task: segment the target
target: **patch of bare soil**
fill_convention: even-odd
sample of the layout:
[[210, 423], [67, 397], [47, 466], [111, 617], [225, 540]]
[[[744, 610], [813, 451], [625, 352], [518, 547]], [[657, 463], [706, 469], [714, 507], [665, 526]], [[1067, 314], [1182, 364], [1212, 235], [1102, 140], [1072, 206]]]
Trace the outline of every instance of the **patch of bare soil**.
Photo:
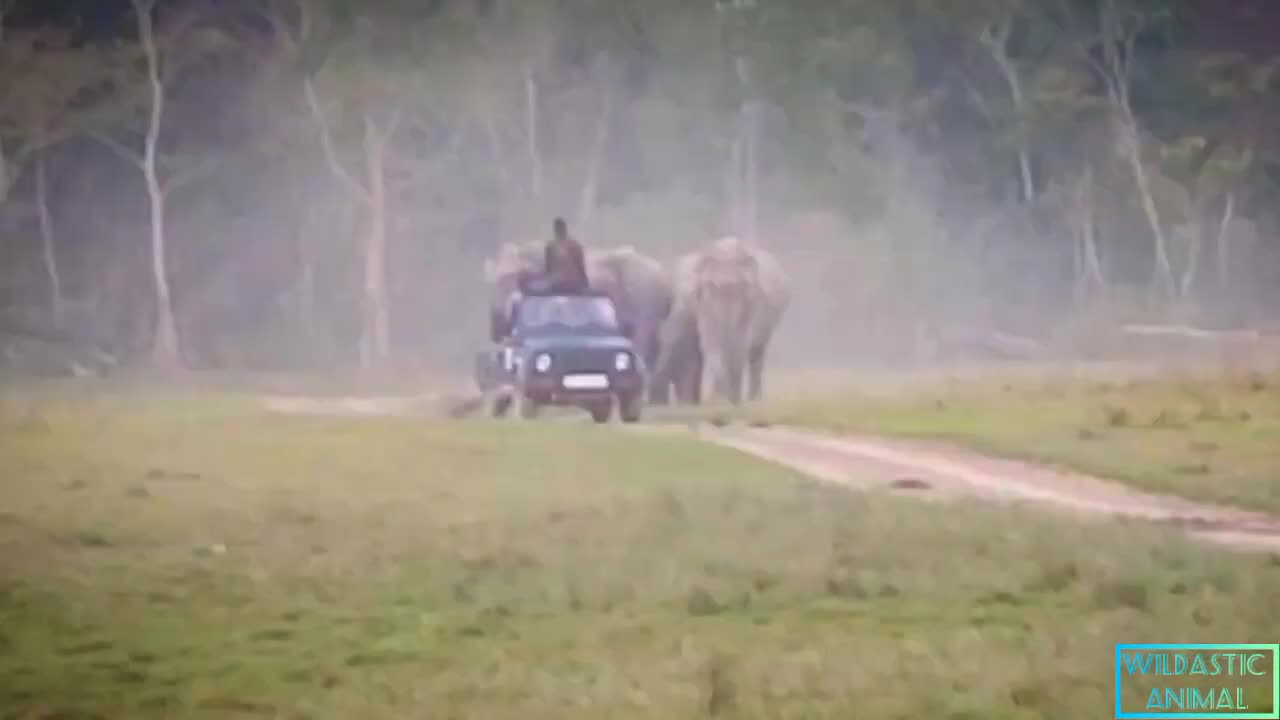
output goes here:
[[478, 394], [454, 393], [427, 393], [414, 396], [352, 396], [320, 397], [296, 395], [292, 396], [264, 396], [261, 403], [269, 411], [278, 413], [338, 416], [397, 416], [446, 417], [459, 418], [474, 414], [481, 409], [484, 398]]
[[798, 470], [816, 478], [862, 489], [884, 488], [916, 497], [973, 497], [998, 501], [1030, 501], [1060, 510], [1088, 515], [1139, 518], [1186, 527], [1195, 536], [1243, 548], [1280, 551], [1280, 519], [1266, 514], [1202, 504], [1180, 498], [1142, 492], [1118, 483], [1034, 463], [988, 457], [975, 452], [936, 443], [861, 436], [838, 436], [781, 428], [703, 427], [696, 429], [697, 436]]
[[[1129, 517], [1173, 524], [1188, 529], [1194, 536], [1244, 549], [1280, 551], [1280, 519], [1266, 514], [1206, 505], [1179, 498], [1141, 492], [1118, 483], [1029, 462], [988, 457], [980, 453], [937, 443], [864, 436], [838, 436], [789, 428], [701, 424], [672, 424], [627, 425], [629, 431], [652, 433], [691, 433], [696, 437], [790, 467], [813, 478], [861, 490], [882, 489], [920, 499], [941, 500], [965, 497], [1007, 502], [1030, 501], [1053, 509], [1096, 517]], [[264, 407], [273, 412], [322, 415], [460, 417], [476, 414], [485, 400], [477, 394], [432, 394], [415, 396], [343, 397], [272, 396], [263, 398]]]

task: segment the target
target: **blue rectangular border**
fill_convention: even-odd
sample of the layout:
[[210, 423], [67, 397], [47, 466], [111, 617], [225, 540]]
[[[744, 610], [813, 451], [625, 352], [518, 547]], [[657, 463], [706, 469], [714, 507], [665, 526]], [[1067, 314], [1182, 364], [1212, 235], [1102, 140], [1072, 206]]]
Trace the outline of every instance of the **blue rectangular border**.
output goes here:
[[[1172, 718], [1185, 718], [1197, 720], [1280, 720], [1280, 644], [1255, 643], [1251, 644], [1115, 644], [1115, 720], [1166, 720]], [[1273, 700], [1271, 713], [1206, 713], [1198, 714], [1194, 712], [1132, 713], [1122, 713], [1122, 652], [1128, 650], [1212, 650], [1270, 650], [1273, 654]]]

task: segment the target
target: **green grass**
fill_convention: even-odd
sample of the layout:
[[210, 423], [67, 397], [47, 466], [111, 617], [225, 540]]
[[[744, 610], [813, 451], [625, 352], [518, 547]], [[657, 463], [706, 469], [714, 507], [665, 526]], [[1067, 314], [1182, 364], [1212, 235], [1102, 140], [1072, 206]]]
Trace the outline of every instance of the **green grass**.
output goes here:
[[1136, 379], [1058, 378], [957, 381], [878, 397], [854, 389], [798, 393], [790, 399], [774, 401], [755, 414], [771, 421], [841, 431], [859, 431], [953, 441], [996, 454], [1051, 462], [1122, 481], [1142, 489], [1175, 494], [1198, 500], [1280, 513], [1280, 376], [1255, 373], [1235, 376], [1193, 376]]
[[769, 717], [774, 718], [1069, 718], [1109, 716], [1114, 642], [1258, 642], [1280, 637], [1280, 559], [1193, 546], [1171, 530], [1141, 524], [1087, 525], [972, 504], [947, 507], [814, 485], [785, 470], [682, 438], [637, 436], [591, 425], [341, 419], [258, 415], [240, 402], [188, 393], [63, 395], [0, 424], [0, 717], [601, 718]]

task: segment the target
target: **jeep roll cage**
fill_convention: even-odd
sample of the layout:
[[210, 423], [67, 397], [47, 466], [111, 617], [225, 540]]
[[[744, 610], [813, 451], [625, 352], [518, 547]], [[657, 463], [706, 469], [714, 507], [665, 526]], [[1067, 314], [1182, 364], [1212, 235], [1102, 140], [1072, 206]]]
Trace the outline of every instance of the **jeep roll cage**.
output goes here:
[[618, 312], [617, 304], [610, 294], [593, 288], [588, 288], [567, 292], [551, 284], [543, 275], [522, 274], [517, 280], [517, 290], [510, 295], [503, 309], [494, 311], [491, 316], [490, 329], [491, 339], [495, 342], [502, 342], [510, 338], [515, 326], [516, 309], [525, 298], [553, 297], [576, 298], [602, 298], [610, 301], [617, 316], [618, 332], [630, 338], [631, 323]]

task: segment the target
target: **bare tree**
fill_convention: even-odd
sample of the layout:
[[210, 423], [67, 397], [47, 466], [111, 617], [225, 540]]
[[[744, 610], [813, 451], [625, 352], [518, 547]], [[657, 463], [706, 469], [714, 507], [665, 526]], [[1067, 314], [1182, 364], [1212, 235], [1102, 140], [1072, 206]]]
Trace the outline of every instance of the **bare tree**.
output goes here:
[[1220, 291], [1225, 294], [1226, 289], [1230, 287], [1230, 247], [1231, 223], [1234, 218], [1235, 200], [1235, 193], [1227, 192], [1224, 209], [1216, 238], [1218, 283]]
[[1106, 286], [1106, 282], [1096, 236], [1096, 217], [1094, 203], [1093, 165], [1086, 165], [1075, 180], [1070, 190], [1066, 210], [1067, 221], [1073, 237], [1073, 256], [1075, 260], [1075, 294], [1077, 301], [1084, 301]]
[[596, 130], [580, 195], [577, 217], [577, 226], [582, 227], [586, 225], [595, 209], [598, 192], [600, 172], [608, 141], [611, 118], [614, 102], [612, 84], [614, 77], [611, 71], [612, 66], [608, 55], [602, 53], [597, 62], [597, 78], [600, 89], [600, 107], [597, 119]]
[[[7, 199], [11, 181], [8, 156], [3, 137], [0, 134], [0, 205]], [[0, 48], [4, 48], [5, 40], [5, 21], [16, 0], [0, 0]]]
[[64, 302], [61, 279], [56, 256], [52, 216], [49, 206], [47, 182], [47, 158], [42, 154], [35, 159], [35, 192], [42, 247], [42, 259], [50, 287], [50, 308], [52, 320], [55, 326], [60, 326]]
[[1086, 57], [1104, 83], [1111, 111], [1110, 118], [1118, 149], [1128, 162], [1138, 189], [1143, 210], [1154, 239], [1154, 262], [1153, 289], [1166, 301], [1173, 299], [1177, 293], [1165, 229], [1156, 205], [1142, 155], [1141, 127], [1133, 109], [1130, 96], [1137, 36], [1150, 24], [1152, 17], [1143, 10], [1120, 4], [1115, 0], [1102, 0], [1099, 10], [1101, 59], [1086, 50]]
[[540, 146], [538, 141], [539, 127], [539, 90], [534, 68], [532, 62], [526, 61], [523, 65], [525, 92], [527, 148], [529, 157], [531, 177], [531, 193], [535, 201], [541, 199], [543, 190], [543, 165]]
[[[168, 248], [166, 222], [168, 199], [173, 192], [211, 174], [221, 163], [220, 154], [211, 153], [199, 158], [183, 158], [162, 151], [168, 82], [178, 64], [167, 61], [169, 50], [163, 50], [156, 30], [154, 16], [157, 0], [131, 0], [138, 33], [138, 47], [143, 59], [142, 86], [144, 99], [142, 103], [144, 135], [140, 151], [118, 141], [105, 132], [89, 131], [92, 137], [138, 168], [143, 176], [148, 198], [150, 272], [153, 286], [154, 318], [149, 358], [153, 367], [163, 370], [179, 370], [184, 366], [170, 283], [167, 255]], [[196, 45], [193, 40], [190, 49], [194, 58]]]
[[304, 90], [309, 108], [317, 125], [325, 157], [331, 172], [367, 211], [366, 220], [361, 242], [363, 265], [362, 331], [359, 351], [361, 367], [369, 369], [390, 357], [390, 305], [386, 271], [388, 197], [386, 183], [388, 149], [400, 122], [400, 110], [392, 109], [384, 119], [378, 119], [372, 108], [365, 107], [361, 113], [364, 169], [359, 178], [344, 165], [335, 148], [331, 130], [312, 79], [304, 80]]
[[158, 147], [164, 111], [165, 89], [160, 77], [160, 60], [154, 33], [152, 13], [156, 0], [132, 0], [138, 26], [139, 38], [147, 63], [147, 73], [150, 90], [150, 109], [143, 155], [140, 165], [146, 184], [149, 199], [151, 264], [155, 293], [155, 325], [151, 354], [152, 362], [161, 368], [179, 367], [181, 363], [180, 348], [167, 273], [165, 224], [165, 191], [158, 174]]
[[[1008, 45], [1013, 23], [1013, 13], [1009, 11], [983, 29], [979, 39], [981, 45], [985, 48], [1008, 87], [1015, 114], [1022, 116], [1026, 111], [1026, 103], [1023, 92], [1021, 79], [1016, 65], [1008, 54]], [[1024, 203], [1032, 202], [1036, 193], [1027, 143], [1020, 140], [1018, 150], [1018, 158], [1020, 178], [1021, 198]]]

